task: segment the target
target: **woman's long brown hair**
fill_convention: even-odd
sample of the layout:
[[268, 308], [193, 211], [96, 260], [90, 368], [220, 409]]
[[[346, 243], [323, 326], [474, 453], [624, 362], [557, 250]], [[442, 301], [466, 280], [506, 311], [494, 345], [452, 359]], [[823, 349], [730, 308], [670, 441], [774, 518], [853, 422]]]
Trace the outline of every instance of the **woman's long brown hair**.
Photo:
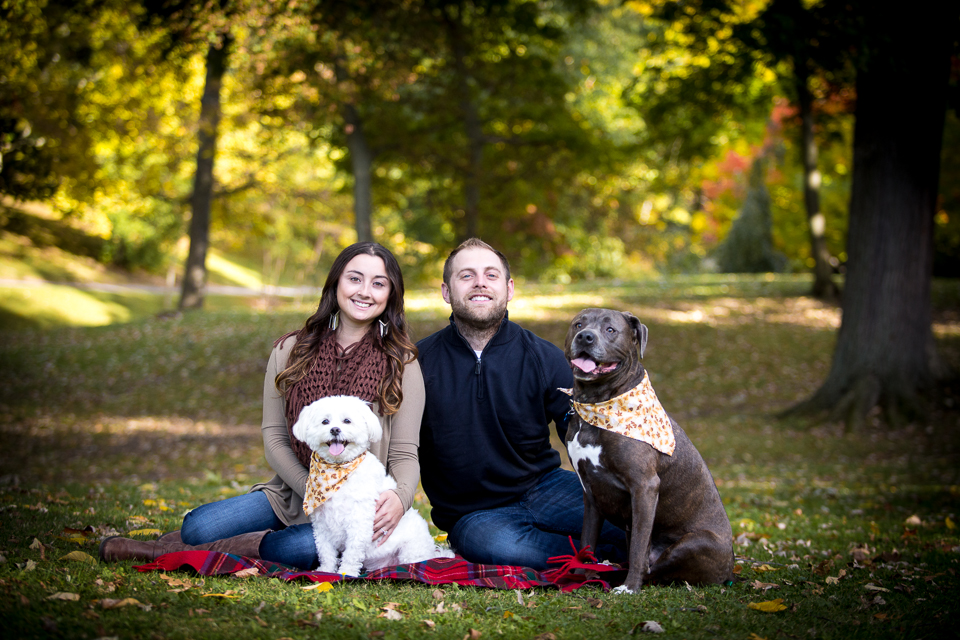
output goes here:
[[339, 279], [351, 259], [362, 254], [381, 258], [385, 266], [390, 287], [386, 308], [379, 319], [387, 324], [386, 335], [381, 337], [378, 323], [374, 322], [372, 327], [380, 347], [388, 357], [387, 374], [380, 386], [378, 404], [383, 415], [391, 415], [397, 411], [402, 401], [402, 378], [404, 365], [417, 358], [417, 349], [410, 339], [404, 313], [404, 283], [399, 265], [392, 253], [380, 244], [371, 242], [360, 242], [349, 246], [340, 253], [331, 267], [323, 287], [317, 311], [307, 319], [303, 328], [297, 332], [297, 341], [290, 355], [287, 368], [278, 374], [275, 381], [277, 388], [284, 394], [309, 371], [320, 341], [332, 331], [329, 327], [330, 317], [340, 310], [337, 301], [337, 288]]

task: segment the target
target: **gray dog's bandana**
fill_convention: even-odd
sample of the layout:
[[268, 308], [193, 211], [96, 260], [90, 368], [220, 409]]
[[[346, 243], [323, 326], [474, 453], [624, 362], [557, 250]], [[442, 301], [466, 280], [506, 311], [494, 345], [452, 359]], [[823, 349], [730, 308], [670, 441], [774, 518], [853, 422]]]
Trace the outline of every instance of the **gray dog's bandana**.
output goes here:
[[[625, 393], [603, 402], [593, 404], [571, 401], [574, 409], [581, 419], [594, 426], [649, 444], [658, 451], [672, 456], [675, 448], [675, 439], [671, 421], [658, 399], [645, 371], [644, 377], [640, 384]], [[572, 396], [573, 389], [559, 389]]]

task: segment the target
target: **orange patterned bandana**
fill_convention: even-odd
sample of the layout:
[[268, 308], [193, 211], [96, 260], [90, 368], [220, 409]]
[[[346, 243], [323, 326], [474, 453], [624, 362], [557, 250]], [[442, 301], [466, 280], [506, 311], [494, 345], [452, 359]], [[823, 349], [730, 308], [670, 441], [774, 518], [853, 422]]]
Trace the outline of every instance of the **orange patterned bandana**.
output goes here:
[[353, 460], [342, 464], [331, 464], [322, 459], [317, 452], [313, 452], [310, 461], [310, 472], [306, 487], [303, 505], [304, 513], [309, 516], [337, 491], [352, 471], [356, 469], [368, 453], [365, 452]]
[[[594, 426], [649, 444], [658, 451], [672, 456], [675, 446], [675, 439], [671, 421], [658, 399], [645, 371], [644, 378], [638, 386], [621, 395], [601, 403], [591, 404], [571, 401], [576, 413], [586, 422]], [[568, 394], [572, 395], [572, 389], [560, 389]]]

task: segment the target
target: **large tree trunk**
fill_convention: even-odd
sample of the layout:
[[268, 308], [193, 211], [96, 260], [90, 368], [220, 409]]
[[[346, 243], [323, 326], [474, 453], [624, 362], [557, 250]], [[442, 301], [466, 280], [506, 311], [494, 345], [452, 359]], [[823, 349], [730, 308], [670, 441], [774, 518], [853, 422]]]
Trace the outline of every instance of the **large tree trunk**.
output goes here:
[[480, 205], [480, 193], [482, 177], [482, 160], [486, 141], [483, 134], [482, 121], [473, 97], [470, 73], [466, 62], [467, 52], [462, 31], [462, 6], [455, 17], [445, 13], [450, 44], [458, 86], [460, 110], [468, 145], [466, 173], [464, 183], [464, 223], [461, 227], [461, 240], [479, 236]]
[[837, 299], [839, 290], [832, 277], [833, 271], [825, 238], [826, 220], [820, 208], [820, 193], [821, 175], [818, 169], [818, 148], [814, 132], [813, 100], [809, 87], [809, 71], [807, 61], [801, 58], [796, 60], [795, 69], [796, 86], [801, 120], [801, 150], [804, 173], [804, 199], [808, 222], [811, 255], [814, 261], [812, 296], [822, 299]]
[[342, 107], [342, 112], [346, 125], [346, 132], [347, 142], [354, 179], [354, 197], [355, 227], [358, 241], [363, 242], [373, 241], [372, 230], [372, 168], [374, 156], [366, 139], [359, 113], [354, 104], [346, 103]]
[[198, 309], [203, 307], [207, 276], [205, 261], [209, 244], [210, 215], [214, 180], [213, 173], [219, 124], [221, 116], [221, 85], [226, 66], [231, 38], [228, 33], [219, 44], [210, 44], [206, 59], [206, 73], [204, 91], [202, 96], [198, 135], [197, 165], [191, 202], [191, 218], [189, 230], [190, 243], [178, 309]]
[[916, 407], [918, 395], [940, 375], [931, 326], [930, 284], [932, 275], [933, 227], [945, 111], [950, 42], [943, 27], [951, 21], [922, 20], [922, 25], [869, 24], [867, 33], [888, 35], [873, 40], [870, 59], [858, 69], [853, 175], [847, 245], [848, 258], [842, 322], [829, 376], [814, 396], [792, 410], [800, 412], [830, 411], [854, 427], [874, 406], [882, 405], [891, 424], [899, 423], [904, 409]]

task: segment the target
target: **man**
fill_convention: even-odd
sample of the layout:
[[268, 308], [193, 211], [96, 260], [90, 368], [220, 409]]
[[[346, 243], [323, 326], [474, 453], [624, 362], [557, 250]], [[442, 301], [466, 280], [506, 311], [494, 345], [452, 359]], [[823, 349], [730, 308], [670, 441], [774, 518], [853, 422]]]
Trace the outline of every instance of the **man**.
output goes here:
[[[540, 570], [548, 568], [548, 558], [572, 553], [569, 537], [578, 543], [583, 521], [583, 492], [576, 474], [560, 468], [560, 456], [550, 445], [549, 423], [553, 421], [562, 440], [571, 399], [558, 389], [573, 387], [572, 373], [561, 349], [507, 319], [507, 304], [514, 296], [514, 284], [504, 255], [478, 239], [469, 239], [452, 252], [444, 265], [442, 296], [452, 309], [451, 325], [417, 343], [427, 399], [420, 434], [421, 482], [432, 506], [432, 519], [439, 528], [448, 532], [452, 548], [470, 562], [525, 566]], [[623, 531], [605, 523], [598, 555], [619, 561], [625, 558], [626, 540]]]

